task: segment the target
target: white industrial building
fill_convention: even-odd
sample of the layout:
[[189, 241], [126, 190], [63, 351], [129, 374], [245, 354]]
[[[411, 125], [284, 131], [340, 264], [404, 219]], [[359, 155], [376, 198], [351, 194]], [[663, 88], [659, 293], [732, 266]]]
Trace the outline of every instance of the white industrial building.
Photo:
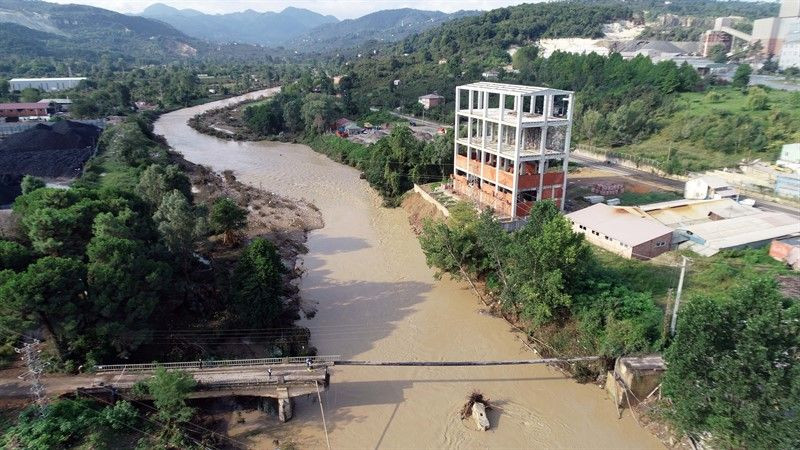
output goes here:
[[[724, 45], [729, 52], [733, 47], [735, 39], [740, 39], [752, 46], [758, 42], [761, 46], [761, 53], [762, 57], [774, 56], [781, 67], [791, 67], [794, 50], [797, 44], [792, 35], [800, 25], [800, 0], [781, 0], [780, 12], [777, 17], [763, 18], [754, 21], [752, 33], [748, 34], [733, 28], [735, 18], [718, 18], [713, 29], [706, 32], [703, 47], [703, 56], [708, 56], [712, 48], [716, 45]], [[782, 62], [784, 48], [788, 43], [787, 56], [789, 60], [789, 66]]]
[[794, 29], [788, 33], [782, 47], [778, 62], [781, 69], [784, 70], [791, 67], [800, 68], [800, 20], [794, 24]]
[[707, 175], [688, 180], [685, 185], [684, 197], [687, 199], [696, 199], [700, 200], [709, 199], [732, 198], [737, 196], [737, 191], [727, 182], [721, 178], [714, 176]]
[[629, 259], [650, 259], [670, 250], [673, 239], [673, 230], [655, 220], [636, 208], [628, 207], [615, 207], [599, 203], [587, 208], [571, 213], [566, 216], [572, 224], [573, 231], [584, 235], [587, 241], [599, 247]]
[[527, 218], [533, 202], [550, 199], [563, 209], [573, 114], [573, 92], [543, 87], [527, 86], [487, 82], [479, 82], [456, 87], [455, 131], [453, 191], [493, 210], [501, 219], [516, 223]]
[[33, 88], [45, 92], [52, 92], [72, 89], [78, 86], [81, 81], [86, 80], [86, 77], [68, 77], [66, 78], [16, 78], [9, 80], [10, 88], [11, 92], [18, 92], [28, 88]]

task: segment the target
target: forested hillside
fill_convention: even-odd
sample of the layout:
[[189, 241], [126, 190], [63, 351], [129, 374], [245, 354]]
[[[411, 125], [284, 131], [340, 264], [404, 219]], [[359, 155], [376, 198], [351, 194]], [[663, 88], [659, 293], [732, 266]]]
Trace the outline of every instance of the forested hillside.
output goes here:
[[[577, 91], [577, 101], [575, 142], [586, 142], [606, 147], [632, 146], [639, 143], [671, 124], [677, 105], [678, 93], [705, 92], [712, 82], [703, 79], [689, 66], [679, 67], [671, 62], [654, 63], [644, 56], [625, 61], [617, 54], [607, 56], [557, 53], [548, 58], [540, 57], [536, 42], [542, 38], [571, 37], [602, 37], [604, 24], [620, 20], [642, 21], [644, 17], [670, 12], [701, 15], [732, 14], [740, 8], [755, 16], [775, 9], [774, 5], [746, 2], [716, 2], [709, 0], [688, 0], [667, 5], [657, 2], [566, 1], [556, 3], [523, 5], [495, 10], [477, 17], [462, 18], [409, 38], [375, 55], [353, 60], [337, 59], [332, 61], [333, 71], [348, 75], [348, 89], [355, 110], [366, 112], [369, 107], [398, 108], [421, 114], [417, 99], [420, 95], [438, 91], [449, 103], [424, 113], [429, 117], [450, 123], [452, 115], [455, 86], [482, 79], [482, 73], [490, 69], [498, 71], [500, 81], [547, 86]], [[734, 146], [726, 153], [740, 157], [760, 153], [759, 157], [771, 159], [781, 144], [796, 138], [797, 127], [785, 123], [790, 116], [783, 114], [771, 121], [759, 119], [763, 114], [758, 114], [752, 129], [756, 136], [747, 138], [753, 145]], [[711, 166], [727, 159], [714, 157], [713, 137], [697, 136], [698, 130], [693, 130], [692, 146], [684, 145], [689, 154], [699, 155], [700, 162], [676, 161], [665, 146], [659, 155], [647, 154], [677, 172]], [[764, 111], [770, 111], [781, 102], [767, 102]], [[708, 121], [703, 117], [693, 117], [694, 122]]]
[[187, 9], [180, 10], [163, 4], [153, 4], [143, 11], [139, 16], [155, 19], [171, 25], [186, 34], [195, 38], [221, 43], [237, 42], [271, 46], [276, 46], [291, 42], [300, 35], [320, 25], [338, 22], [334, 16], [326, 16], [304, 9], [289, 7], [278, 13], [272, 12], [258, 12], [250, 10], [226, 14], [206, 14], [195, 10]]
[[383, 10], [354, 19], [345, 20], [340, 22], [321, 25], [305, 34], [286, 42], [288, 46], [307, 53], [314, 53], [345, 49], [372, 42], [378, 43], [395, 42], [404, 38], [435, 27], [445, 22], [463, 17], [480, 15], [479, 11], [461, 11], [450, 14], [437, 11], [427, 11], [408, 8], [392, 10]]
[[[132, 66], [181, 62], [191, 59], [213, 60], [217, 61], [248, 60], [262, 61], [281, 53], [250, 45], [212, 45], [198, 39], [190, 37], [162, 22], [141, 17], [124, 15], [103, 9], [79, 5], [62, 5], [38, 1], [0, 0], [0, 46], [4, 51], [0, 52], [0, 72], [22, 76], [29, 74], [19, 68], [32, 64], [51, 65], [57, 64], [70, 65], [76, 73], [101, 60], [117, 62], [121, 61]], [[48, 75], [67, 75], [63, 72]]]

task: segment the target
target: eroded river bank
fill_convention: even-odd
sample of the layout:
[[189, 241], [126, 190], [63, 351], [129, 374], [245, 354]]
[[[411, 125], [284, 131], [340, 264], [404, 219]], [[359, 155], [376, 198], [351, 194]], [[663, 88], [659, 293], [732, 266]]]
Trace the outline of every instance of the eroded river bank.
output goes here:
[[[240, 181], [290, 198], [308, 200], [320, 209], [325, 227], [310, 233], [304, 263], [307, 272], [300, 285], [302, 298], [315, 304], [318, 314], [299, 323], [311, 329], [312, 341], [321, 355], [340, 355], [344, 358], [382, 360], [452, 360], [529, 359], [533, 356], [503, 320], [480, 313], [480, 302], [466, 286], [446, 280], [435, 281], [403, 210], [382, 208], [380, 199], [354, 169], [332, 161], [303, 145], [268, 142], [231, 142], [203, 135], [186, 125], [189, 118], [205, 111], [269, 93], [261, 92], [177, 111], [162, 116], [155, 126], [156, 133], [163, 135], [171, 146], [191, 162], [206, 165], [217, 171], [232, 170]], [[629, 413], [618, 421], [613, 404], [597, 386], [578, 384], [551, 368], [536, 366], [501, 367], [411, 368], [337, 367], [332, 373], [331, 388], [322, 396], [331, 446], [338, 448], [664, 448], [656, 438], [637, 426]], [[231, 428], [230, 436], [255, 448], [273, 448], [272, 439], [292, 440], [302, 448], [325, 448], [325, 437], [317, 398], [297, 400], [294, 420], [282, 426], [266, 415], [249, 415], [247, 425]], [[478, 389], [497, 406], [490, 414], [492, 429], [487, 432], [474, 431], [461, 422], [459, 411], [470, 391]]]

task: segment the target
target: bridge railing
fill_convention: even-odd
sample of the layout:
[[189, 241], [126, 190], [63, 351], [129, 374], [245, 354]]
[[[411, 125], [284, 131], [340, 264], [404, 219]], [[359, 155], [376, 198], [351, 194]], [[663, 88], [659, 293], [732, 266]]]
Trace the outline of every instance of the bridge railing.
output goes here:
[[271, 358], [251, 359], [219, 360], [203, 360], [180, 362], [152, 363], [144, 364], [123, 364], [101, 365], [96, 366], [97, 372], [148, 372], [153, 371], [160, 367], [167, 369], [190, 370], [212, 369], [219, 368], [234, 368], [261, 367], [291, 364], [305, 364], [307, 359], [311, 359], [312, 363], [316, 364], [325, 363], [332, 363], [342, 358], [337, 355], [326, 355], [324, 356]]

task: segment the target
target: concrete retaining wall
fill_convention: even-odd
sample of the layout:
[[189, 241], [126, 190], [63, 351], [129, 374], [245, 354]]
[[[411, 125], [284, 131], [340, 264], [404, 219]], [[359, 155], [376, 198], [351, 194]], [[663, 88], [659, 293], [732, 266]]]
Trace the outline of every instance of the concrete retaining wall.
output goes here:
[[439, 202], [432, 196], [420, 186], [415, 183], [413, 188], [414, 192], [419, 194], [423, 199], [432, 204], [446, 217], [449, 217], [449, 210]]

